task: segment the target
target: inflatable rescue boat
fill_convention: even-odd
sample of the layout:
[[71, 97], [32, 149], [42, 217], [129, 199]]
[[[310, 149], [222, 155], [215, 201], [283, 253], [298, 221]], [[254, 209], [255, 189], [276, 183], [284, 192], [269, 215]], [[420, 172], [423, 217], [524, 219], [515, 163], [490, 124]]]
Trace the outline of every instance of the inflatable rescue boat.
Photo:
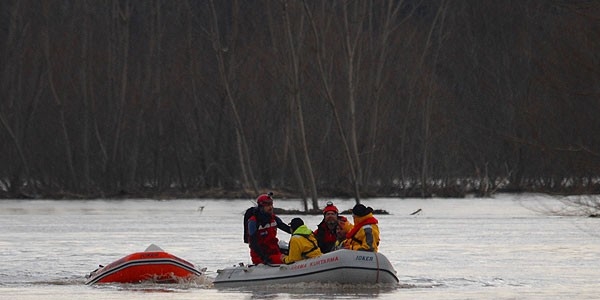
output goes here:
[[89, 285], [100, 283], [138, 283], [148, 281], [158, 283], [175, 283], [182, 279], [203, 275], [193, 264], [166, 252], [156, 245], [152, 244], [143, 252], [138, 252], [126, 256], [105, 266], [100, 265], [99, 268], [93, 271], [87, 276], [86, 284]]
[[238, 287], [265, 284], [312, 282], [350, 284], [397, 284], [399, 281], [392, 265], [386, 257], [381, 253], [347, 250], [343, 249], [327, 253], [321, 256], [296, 262], [288, 265], [244, 265], [240, 263], [240, 265], [218, 270], [217, 275], [213, 282], [215, 287]]

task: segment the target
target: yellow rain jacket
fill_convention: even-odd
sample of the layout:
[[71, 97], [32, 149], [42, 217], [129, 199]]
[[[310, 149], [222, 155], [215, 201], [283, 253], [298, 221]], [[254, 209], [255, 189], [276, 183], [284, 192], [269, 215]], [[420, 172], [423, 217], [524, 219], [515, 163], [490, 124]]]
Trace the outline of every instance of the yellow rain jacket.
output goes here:
[[338, 219], [338, 226], [342, 226], [343, 229], [346, 233], [352, 230], [353, 226], [354, 225], [350, 222], [349, 222], [347, 218], [343, 216], [339, 216]]
[[378, 220], [374, 217], [372, 213], [362, 216], [353, 215], [355, 225], [351, 231], [347, 233], [346, 238], [347, 238], [346, 243], [348, 249], [355, 250], [370, 251], [377, 252], [380, 239], [378, 225]]
[[322, 254], [317, 244], [317, 240], [311, 230], [305, 225], [300, 225], [294, 232], [290, 239], [289, 246], [289, 255], [284, 257], [283, 260], [284, 263], [289, 264], [301, 260], [320, 256]]

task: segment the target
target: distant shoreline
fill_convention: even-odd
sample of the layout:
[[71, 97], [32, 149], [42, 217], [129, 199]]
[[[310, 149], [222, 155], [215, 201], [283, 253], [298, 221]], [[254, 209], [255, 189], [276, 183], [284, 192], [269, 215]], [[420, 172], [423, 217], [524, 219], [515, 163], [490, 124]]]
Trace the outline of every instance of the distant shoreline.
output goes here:
[[[22, 194], [12, 195], [4, 191], [0, 191], [0, 201], [5, 200], [102, 200], [115, 201], [137, 199], [162, 200], [183, 200], [187, 199], [191, 200], [204, 199], [227, 200], [242, 200], [244, 199], [252, 201], [257, 197], [254, 192], [237, 190], [233, 191], [220, 190], [208, 190], [197, 192], [187, 192], [153, 193], [149, 192], [141, 193], [131, 193], [123, 191], [110, 195], [87, 195], [68, 193], [55, 193], [48, 195], [39, 195]], [[464, 193], [455, 195], [441, 194], [443, 195], [433, 194], [423, 198], [418, 195], [381, 195], [377, 194], [361, 195], [361, 200], [365, 200], [375, 198], [421, 198], [425, 199], [432, 198], [465, 198], [469, 197], [478, 198], [492, 198], [498, 194], [523, 194], [527, 193], [561, 197], [570, 196], [590, 196], [599, 195], [596, 193], [561, 193], [542, 191], [519, 191], [497, 190], [493, 194], [487, 195], [479, 195], [476, 193]], [[309, 208], [307, 211], [295, 209], [283, 209], [275, 206], [274, 212], [279, 215], [322, 215], [321, 207], [317, 209]], [[302, 196], [292, 192], [272, 189], [260, 190], [259, 194], [266, 193], [272, 190], [275, 199], [280, 200], [302, 199]], [[353, 200], [355, 198], [346, 194], [342, 195], [330, 193], [321, 193], [318, 200], [331, 199], [342, 199]], [[587, 213], [587, 217], [600, 218], [600, 214], [596, 213], [600, 208], [600, 202], [583, 205], [588, 208], [592, 208], [592, 213]], [[385, 215], [390, 213], [384, 209], [373, 207], [373, 213], [377, 215]], [[308, 207], [312, 207], [311, 198], [307, 196]], [[346, 210], [339, 213], [342, 214], [351, 214], [351, 210]], [[569, 205], [580, 206], [576, 201]]]
[[[303, 199], [302, 195], [296, 192], [287, 190], [267, 189], [261, 189], [258, 194], [253, 191], [247, 190], [237, 190], [209, 189], [207, 190], [182, 192], [177, 190], [172, 190], [160, 192], [148, 191], [138, 191], [130, 192], [123, 190], [114, 194], [92, 193], [87, 194], [67, 192], [43, 193], [29, 193], [23, 192], [15, 193], [11, 193], [4, 191], [0, 191], [0, 199], [34, 199], [57, 200], [66, 200], [70, 199], [79, 200], [88, 200], [101, 199], [105, 200], [134, 199], [154, 199], [158, 200], [181, 199], [248, 199], [253, 200], [260, 194], [269, 192], [273, 192], [276, 199]], [[380, 198], [461, 198], [469, 197], [488, 198], [496, 194], [508, 194], [539, 193], [553, 196], [586, 195], [596, 195], [597, 193], [578, 190], [579, 191], [565, 191], [561, 192], [537, 190], [526, 191], [520, 190], [508, 190], [500, 189], [488, 194], [482, 194], [475, 191], [460, 191], [436, 190], [423, 197], [417, 190], [413, 191], [402, 191], [392, 194], [366, 193], [361, 194], [361, 199]], [[319, 198], [355, 199], [354, 195], [347, 192], [320, 191]], [[312, 198], [307, 195], [306, 198], [310, 200]]]

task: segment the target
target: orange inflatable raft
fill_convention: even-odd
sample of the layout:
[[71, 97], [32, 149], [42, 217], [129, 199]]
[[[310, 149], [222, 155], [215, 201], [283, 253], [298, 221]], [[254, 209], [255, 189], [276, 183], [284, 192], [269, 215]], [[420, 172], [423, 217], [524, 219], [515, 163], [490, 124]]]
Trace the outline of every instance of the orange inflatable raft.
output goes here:
[[193, 264], [166, 252], [156, 245], [152, 244], [143, 252], [139, 252], [128, 255], [120, 259], [105, 266], [101, 266], [86, 276], [87, 280], [85, 284], [90, 285], [100, 283], [138, 283], [146, 281], [160, 283], [177, 283], [179, 280], [202, 275], [202, 274]]

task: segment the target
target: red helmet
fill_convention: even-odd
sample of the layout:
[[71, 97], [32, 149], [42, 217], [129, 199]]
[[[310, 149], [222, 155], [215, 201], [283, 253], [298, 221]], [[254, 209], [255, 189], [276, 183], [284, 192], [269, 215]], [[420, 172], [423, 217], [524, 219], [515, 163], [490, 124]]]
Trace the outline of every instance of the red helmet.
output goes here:
[[260, 195], [256, 200], [258, 206], [263, 206], [267, 204], [272, 204], [273, 202], [272, 196], [273, 194], [272, 192], [268, 192], [270, 193]]
[[336, 206], [335, 207], [331, 201], [328, 201], [326, 206], [323, 210], [323, 214], [325, 215], [326, 213], [331, 211], [336, 213], [337, 215], [339, 212]]

